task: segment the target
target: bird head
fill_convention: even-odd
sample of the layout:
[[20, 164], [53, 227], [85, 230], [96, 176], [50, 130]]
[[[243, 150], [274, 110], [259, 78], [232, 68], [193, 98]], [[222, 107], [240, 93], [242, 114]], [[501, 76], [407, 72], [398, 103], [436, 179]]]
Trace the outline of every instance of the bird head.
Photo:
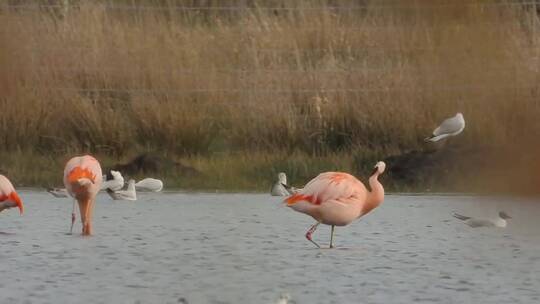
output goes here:
[[283, 184], [286, 185], [287, 185], [287, 181], [286, 174], [284, 172], [280, 172], [278, 175], [278, 181]]
[[386, 165], [383, 161], [379, 161], [374, 167], [373, 170], [372, 175], [378, 173], [376, 174], [381, 174], [385, 171]]
[[512, 217], [508, 215], [508, 214], [503, 211], [499, 212], [499, 214], [500, 218], [505, 219], [511, 219]]
[[114, 180], [117, 180], [122, 182], [123, 184], [124, 180], [124, 179], [122, 175], [119, 171], [111, 170], [110, 172], [113, 177]]
[[10, 200], [14, 202], [19, 209], [21, 216], [24, 212], [24, 207], [23, 203], [18, 194], [14, 191], [9, 195]]

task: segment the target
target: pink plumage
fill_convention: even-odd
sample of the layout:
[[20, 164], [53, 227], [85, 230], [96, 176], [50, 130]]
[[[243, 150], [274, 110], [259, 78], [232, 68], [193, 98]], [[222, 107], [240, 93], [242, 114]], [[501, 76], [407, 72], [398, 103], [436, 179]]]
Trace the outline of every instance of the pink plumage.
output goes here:
[[[20, 214], [23, 214], [24, 210], [24, 206], [22, 201], [17, 193], [14, 188], [11, 182], [4, 175], [0, 175], [0, 202], [5, 202], [12, 203], [19, 208]], [[0, 211], [6, 208], [8, 208], [12, 206], [4, 206]]]
[[66, 165], [64, 171], [64, 184], [69, 194], [78, 201], [83, 227], [83, 235], [90, 235], [92, 232], [91, 220], [92, 220], [93, 207], [97, 193], [98, 193], [101, 187], [102, 179], [102, 171], [99, 163], [94, 157], [87, 155], [83, 156], [75, 157], [69, 160]]
[[366, 188], [360, 181], [353, 176], [347, 173], [337, 172], [325, 172], [327, 173], [322, 173], [308, 183], [302, 190], [288, 198], [287, 201], [288, 205], [292, 205], [295, 202], [304, 200], [317, 205], [330, 200], [338, 200], [355, 196], [361, 197], [366, 195]]
[[312, 242], [311, 235], [320, 223], [331, 225], [332, 229], [331, 242], [330, 247], [333, 247], [332, 242], [333, 232], [334, 226], [345, 226], [374, 209], [384, 200], [384, 189], [378, 180], [378, 176], [384, 172], [386, 165], [382, 162], [377, 162], [373, 175], [369, 178], [369, 182], [372, 192], [368, 191], [364, 185], [355, 177], [347, 173], [339, 172], [328, 172], [320, 174], [308, 183], [303, 189], [287, 198], [285, 201], [287, 205], [296, 211], [307, 214], [314, 218], [318, 222], [307, 232], [306, 237]]

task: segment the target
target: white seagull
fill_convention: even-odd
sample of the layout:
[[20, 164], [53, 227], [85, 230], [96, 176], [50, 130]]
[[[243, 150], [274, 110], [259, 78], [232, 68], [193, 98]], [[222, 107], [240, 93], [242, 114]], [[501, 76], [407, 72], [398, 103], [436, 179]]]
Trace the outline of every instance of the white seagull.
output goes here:
[[293, 194], [297, 192], [299, 189], [294, 188], [287, 184], [287, 178], [285, 173], [281, 171], [278, 175], [278, 179], [271, 189], [271, 193], [269, 193], [273, 196], [288, 196]]
[[124, 186], [124, 179], [122, 175], [119, 171], [111, 170], [110, 172], [113, 177], [113, 179], [108, 180], [107, 181], [105, 175], [103, 178], [103, 182], [101, 186], [101, 190], [109, 189], [113, 191], [117, 191], [122, 189]]
[[128, 183], [128, 185], [127, 190], [119, 190], [115, 191], [108, 188], [106, 191], [110, 195], [113, 200], [128, 200], [133, 201], [137, 200], [135, 185], [135, 181], [131, 178]]
[[431, 136], [425, 139], [426, 142], [436, 142], [440, 140], [451, 136], [455, 136], [459, 134], [464, 130], [465, 126], [465, 121], [462, 113], [457, 113], [455, 116], [444, 120], [441, 125], [434, 130]]
[[163, 188], [163, 183], [161, 180], [153, 178], [144, 178], [144, 179], [136, 183], [135, 182], [135, 186], [136, 190], [148, 191], [157, 192], [161, 191]]
[[462, 220], [466, 224], [473, 228], [482, 227], [498, 227], [503, 228], [507, 226], [507, 219], [512, 219], [509, 215], [502, 211], [497, 215], [499, 215], [497, 219], [490, 219], [474, 218], [454, 213], [453, 216], [458, 219]]
[[286, 304], [290, 303], [291, 297], [288, 293], [283, 293], [285, 294], [281, 294], [280, 297], [277, 302], [274, 303], [276, 304]]

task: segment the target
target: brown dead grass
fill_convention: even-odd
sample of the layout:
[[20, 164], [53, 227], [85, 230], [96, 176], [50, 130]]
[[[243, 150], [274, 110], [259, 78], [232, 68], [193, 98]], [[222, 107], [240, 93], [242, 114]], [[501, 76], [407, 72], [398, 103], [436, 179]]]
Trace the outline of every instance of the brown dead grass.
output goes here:
[[[301, 152], [314, 155], [348, 151], [376, 151], [380, 156], [423, 147], [422, 140], [442, 119], [462, 111], [468, 125], [460, 140], [465, 146], [524, 147], [540, 139], [539, 62], [539, 22], [531, 6], [490, 5], [499, 2], [477, 1], [417, 1], [396, 5], [394, 1], [367, 1], [364, 10], [341, 10], [334, 7], [358, 6], [358, 1], [275, 1], [128, 1], [115, 4], [163, 5], [164, 9], [106, 9], [105, 1], [81, 1], [64, 16], [55, 8], [7, 10], [0, 5], [0, 141], [5, 150], [30, 150], [59, 155], [81, 151], [88, 151], [123, 157], [136, 151], [157, 150], [181, 156], [204, 155], [226, 152]], [[176, 10], [172, 6], [201, 7], [229, 6], [237, 7], [247, 2], [248, 10]], [[302, 9], [287, 10], [267, 10], [292, 6]], [[18, 1], [25, 5], [36, 1]]]

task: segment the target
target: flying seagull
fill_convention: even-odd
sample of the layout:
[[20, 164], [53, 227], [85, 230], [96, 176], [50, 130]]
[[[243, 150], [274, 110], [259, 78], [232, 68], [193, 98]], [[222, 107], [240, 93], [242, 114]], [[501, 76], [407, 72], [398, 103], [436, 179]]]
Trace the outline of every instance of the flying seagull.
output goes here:
[[441, 125], [434, 130], [431, 136], [425, 139], [426, 142], [436, 142], [440, 140], [451, 136], [455, 136], [459, 134], [464, 130], [465, 126], [465, 121], [462, 113], [457, 113], [455, 116], [444, 120]]
[[136, 190], [148, 191], [157, 192], [161, 191], [163, 188], [163, 183], [161, 180], [153, 178], [146, 178], [142, 180], [136, 183], [135, 182], [135, 186]]

